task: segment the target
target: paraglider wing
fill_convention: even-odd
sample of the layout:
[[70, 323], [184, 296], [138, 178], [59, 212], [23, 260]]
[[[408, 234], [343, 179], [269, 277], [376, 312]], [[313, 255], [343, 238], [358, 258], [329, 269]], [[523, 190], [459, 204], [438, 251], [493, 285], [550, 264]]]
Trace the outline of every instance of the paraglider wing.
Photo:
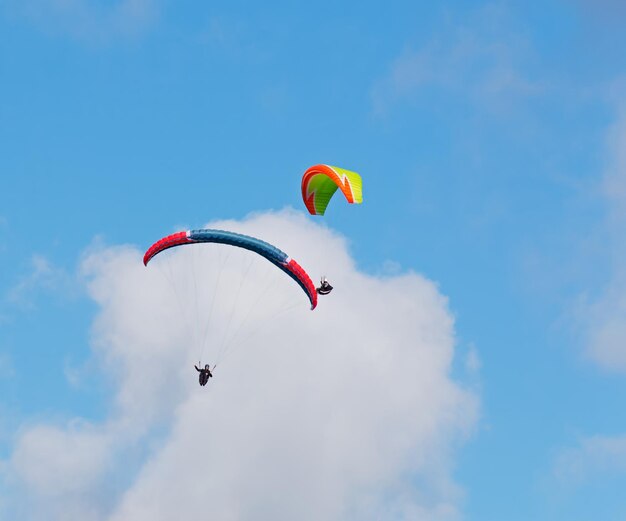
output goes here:
[[362, 181], [360, 176], [355, 172], [349, 171], [338, 167], [325, 165], [316, 165], [307, 169], [303, 175], [301, 188], [303, 200], [309, 212], [313, 215], [324, 215], [327, 206], [330, 200], [339, 187], [349, 203], [362, 203]]
[[276, 247], [268, 243], [250, 236], [222, 230], [210, 229], [201, 229], [178, 232], [163, 238], [152, 245], [145, 253], [143, 261], [146, 266], [155, 255], [167, 249], [187, 244], [206, 243], [220, 243], [242, 248], [252, 251], [262, 256], [282, 270], [298, 283], [307, 295], [310, 301], [312, 311], [317, 306], [317, 294], [314, 284], [304, 269], [293, 259]]

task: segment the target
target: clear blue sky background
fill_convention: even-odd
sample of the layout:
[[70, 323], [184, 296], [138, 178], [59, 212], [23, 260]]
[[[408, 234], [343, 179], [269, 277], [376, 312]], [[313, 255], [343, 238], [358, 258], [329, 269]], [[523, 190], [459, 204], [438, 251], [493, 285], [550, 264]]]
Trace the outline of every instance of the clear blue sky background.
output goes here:
[[483, 412], [478, 430], [458, 454], [455, 476], [467, 493], [462, 510], [468, 520], [626, 519], [624, 471], [600, 472], [573, 485], [560, 482], [553, 468], [562, 451], [593, 435], [620, 436], [626, 429], [620, 397], [626, 392], [625, 376], [601, 370], [581, 354], [584, 346], [574, 310], [581, 295], [597, 296], [608, 282], [613, 262], [606, 222], [610, 206], [599, 188], [609, 162], [609, 130], [618, 117], [626, 59], [626, 10], [614, 2], [557, 1], [525, 2], [213, 2], [152, 0], [134, 17], [119, 14], [113, 1], [81, 2], [64, 10], [47, 1], [7, 1], [0, 9], [0, 458], [10, 454], [15, 428], [43, 416], [104, 416], [107, 388], [95, 372], [93, 387], [78, 391], [66, 379], [67, 369], [89, 359], [89, 326], [95, 309], [72, 277], [83, 251], [94, 241], [146, 245], [180, 225], [196, 226], [217, 218], [241, 218], [250, 212], [291, 207], [302, 209], [298, 184], [305, 167], [321, 162], [356, 170], [363, 175], [365, 204], [357, 209], [336, 201], [326, 217], [328, 225], [346, 235], [361, 269], [374, 273], [411, 268], [438, 282], [456, 317], [460, 358], [474, 347], [479, 355]]

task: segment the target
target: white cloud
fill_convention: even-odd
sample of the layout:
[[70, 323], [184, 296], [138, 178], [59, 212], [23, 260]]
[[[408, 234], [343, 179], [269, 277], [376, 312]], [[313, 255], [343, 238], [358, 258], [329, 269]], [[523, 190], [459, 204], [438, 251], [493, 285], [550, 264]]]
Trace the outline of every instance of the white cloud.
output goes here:
[[622, 473], [626, 472], [626, 436], [611, 437], [605, 436], [592, 436], [581, 440], [577, 447], [563, 449], [558, 455], [554, 464], [553, 473], [558, 482], [563, 486], [570, 488], [575, 488], [602, 475], [618, 472]]
[[398, 102], [409, 100], [428, 87], [434, 87], [449, 93], [459, 94], [491, 107], [529, 96], [543, 92], [546, 86], [542, 83], [531, 80], [521, 70], [521, 62], [528, 53], [527, 44], [523, 38], [516, 36], [506, 12], [499, 7], [489, 6], [479, 10], [472, 16], [456, 26], [446, 28], [446, 39], [434, 38], [419, 49], [408, 47], [392, 62], [389, 73], [375, 84], [372, 90], [372, 97], [375, 113], [384, 114]]
[[[13, 461], [23, 480], [29, 483], [32, 493], [48, 496], [61, 496], [91, 487], [99, 472], [106, 462], [106, 444], [102, 442], [102, 435], [91, 426], [72, 422], [65, 430], [43, 425], [34, 427], [26, 431], [21, 437], [13, 455]], [[42, 460], [47, 464], [41, 465]]]
[[598, 297], [588, 296], [581, 299], [579, 307], [579, 316], [586, 328], [586, 351], [590, 358], [602, 367], [626, 373], [626, 287], [626, 241], [623, 236], [623, 230], [626, 223], [626, 110], [621, 109], [616, 123], [610, 131], [608, 141], [608, 165], [603, 182], [603, 191], [610, 205], [608, 228], [613, 241], [609, 249], [611, 256], [611, 269], [605, 289]]
[[24, 17], [43, 29], [55, 34], [65, 34], [79, 40], [91, 42], [104, 42], [120, 36], [133, 36], [141, 33], [150, 26], [157, 16], [157, 0], [119, 0], [103, 4], [94, 0], [10, 0], [8, 6], [10, 10], [18, 16]]
[[477, 350], [474, 344], [471, 344], [467, 353], [465, 361], [466, 368], [469, 374], [477, 375], [482, 367], [482, 362], [479, 355]]
[[22, 277], [13, 287], [9, 289], [5, 297], [8, 302], [23, 309], [30, 309], [35, 307], [36, 298], [39, 292], [46, 291], [67, 295], [73, 293], [75, 284], [71, 276], [67, 274], [64, 270], [56, 266], [45, 257], [41, 255], [33, 255], [30, 262], [30, 273]]
[[622, 102], [617, 108], [617, 117], [616, 121], [610, 130], [607, 137], [609, 162], [607, 171], [604, 178], [604, 193], [614, 205], [613, 210], [617, 212], [617, 217], [622, 218], [626, 215], [626, 102]]
[[[455, 343], [452, 318], [445, 299], [432, 282], [413, 272], [380, 279], [357, 271], [343, 238], [294, 211], [255, 215], [242, 222], [228, 221], [210, 225], [262, 237], [293, 255], [314, 276], [325, 273], [336, 288], [312, 313], [299, 287], [264, 260], [249, 265], [250, 254], [232, 255], [219, 247], [184, 247], [169, 252], [143, 268], [140, 251], [132, 247], [114, 247], [88, 252], [81, 267], [90, 295], [101, 308], [93, 328], [94, 353], [111, 379], [115, 393], [109, 418], [98, 424], [75, 420], [66, 426], [38, 425], [23, 428], [7, 468], [21, 500], [27, 493], [30, 505], [49, 519], [65, 519], [154, 521], [209, 516], [224, 520], [327, 519], [457, 519], [460, 515], [463, 491], [453, 480], [454, 451], [472, 431], [478, 415], [477, 395], [452, 380], [450, 375]], [[207, 360], [215, 360], [227, 327], [256, 333], [233, 348], [206, 388], [199, 388], [192, 364], [197, 358], [198, 338], [186, 324], [183, 304], [195, 301], [193, 280], [185, 275], [195, 272], [201, 306], [210, 307], [210, 296], [215, 289], [221, 301], [211, 315]], [[302, 304], [288, 314], [275, 314], [281, 300]], [[181, 273], [174, 293], [166, 276]], [[102, 487], [111, 482], [127, 484], [119, 489]], [[238, 295], [237, 307], [227, 303]]]
[[598, 300], [590, 304], [586, 305], [588, 334], [586, 347], [587, 353], [594, 362], [605, 369], [626, 372], [626, 328], [625, 324], [626, 316], [626, 284], [621, 274], [609, 281], [609, 287]]

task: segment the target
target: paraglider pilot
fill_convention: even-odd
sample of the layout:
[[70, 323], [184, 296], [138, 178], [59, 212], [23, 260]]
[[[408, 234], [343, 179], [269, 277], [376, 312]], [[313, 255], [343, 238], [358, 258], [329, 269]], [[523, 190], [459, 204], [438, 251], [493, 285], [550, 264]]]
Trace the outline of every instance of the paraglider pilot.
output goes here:
[[320, 287], [316, 288], [317, 293], [321, 295], [326, 295], [330, 293], [332, 291], [333, 287], [327, 281], [325, 276], [324, 275], [321, 279], [321, 283]]
[[206, 364], [203, 369], [198, 368], [198, 366], [194, 365], [195, 369], [199, 372], [199, 383], [201, 386], [205, 386], [210, 378], [213, 376], [210, 369], [210, 365]]

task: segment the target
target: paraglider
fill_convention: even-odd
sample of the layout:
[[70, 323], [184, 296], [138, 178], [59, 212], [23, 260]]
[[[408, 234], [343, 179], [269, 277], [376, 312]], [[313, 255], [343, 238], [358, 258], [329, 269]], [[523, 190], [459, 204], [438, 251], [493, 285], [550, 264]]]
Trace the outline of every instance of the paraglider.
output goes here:
[[213, 377], [209, 364], [206, 364], [201, 370], [198, 366], [194, 365], [195, 369], [199, 372], [199, 382], [200, 386], [205, 386], [208, 382], [209, 378]]
[[[312, 311], [316, 307], [318, 294], [316, 288], [309, 275], [297, 262], [275, 246], [256, 238], [241, 234], [223, 230], [211, 229], [199, 229], [178, 232], [167, 236], [154, 243], [145, 253], [142, 261], [146, 267], [153, 258], [168, 249], [186, 245], [209, 243], [225, 245], [250, 251], [265, 259], [278, 268], [296, 282], [306, 295]], [[203, 290], [197, 283], [195, 268], [192, 263], [188, 267], [191, 271], [184, 269], [194, 280], [193, 285], [195, 296], [188, 304], [193, 309], [186, 313], [186, 321], [192, 332], [193, 342], [199, 350], [201, 360], [206, 343], [213, 306], [213, 297], [207, 313], [200, 309], [200, 294]], [[222, 361], [228, 350], [234, 344], [243, 324], [232, 324], [235, 331], [229, 330], [234, 314], [243, 281], [249, 272], [255, 256], [253, 254], [243, 276], [241, 283], [231, 296], [232, 307], [228, 317], [222, 325], [221, 339], [215, 342], [215, 354], [216, 362], [213, 369]], [[245, 310], [241, 310], [241, 320], [245, 323], [253, 309], [258, 309], [261, 314], [267, 309], [272, 313], [272, 303], [264, 301], [265, 293], [261, 292], [257, 299], [247, 302]], [[199, 385], [204, 387], [213, 376], [211, 366], [207, 363], [203, 369], [200, 361], [194, 368], [198, 371]], [[180, 299], [180, 291], [186, 286], [181, 286], [168, 276], [182, 312], [186, 303]], [[280, 308], [274, 312], [297, 307], [297, 302], [287, 307], [288, 302], [278, 303]], [[220, 276], [218, 271], [216, 285], [212, 291], [214, 298]], [[232, 258], [231, 254], [227, 254], [226, 259]], [[224, 262], [219, 270], [227, 266]], [[196, 319], [190, 319], [191, 314]], [[197, 320], [202, 316], [204, 320]]]
[[337, 167], [320, 164], [308, 168], [303, 175], [301, 184], [302, 198], [310, 214], [315, 215], [324, 215], [330, 200], [339, 187], [349, 203], [362, 203], [362, 181], [360, 175], [354, 172]]
[[332, 290], [333, 288], [328, 281], [327, 281], [325, 276], [323, 276], [320, 283], [320, 287], [316, 288], [316, 292], [321, 295], [325, 295], [329, 294]]

